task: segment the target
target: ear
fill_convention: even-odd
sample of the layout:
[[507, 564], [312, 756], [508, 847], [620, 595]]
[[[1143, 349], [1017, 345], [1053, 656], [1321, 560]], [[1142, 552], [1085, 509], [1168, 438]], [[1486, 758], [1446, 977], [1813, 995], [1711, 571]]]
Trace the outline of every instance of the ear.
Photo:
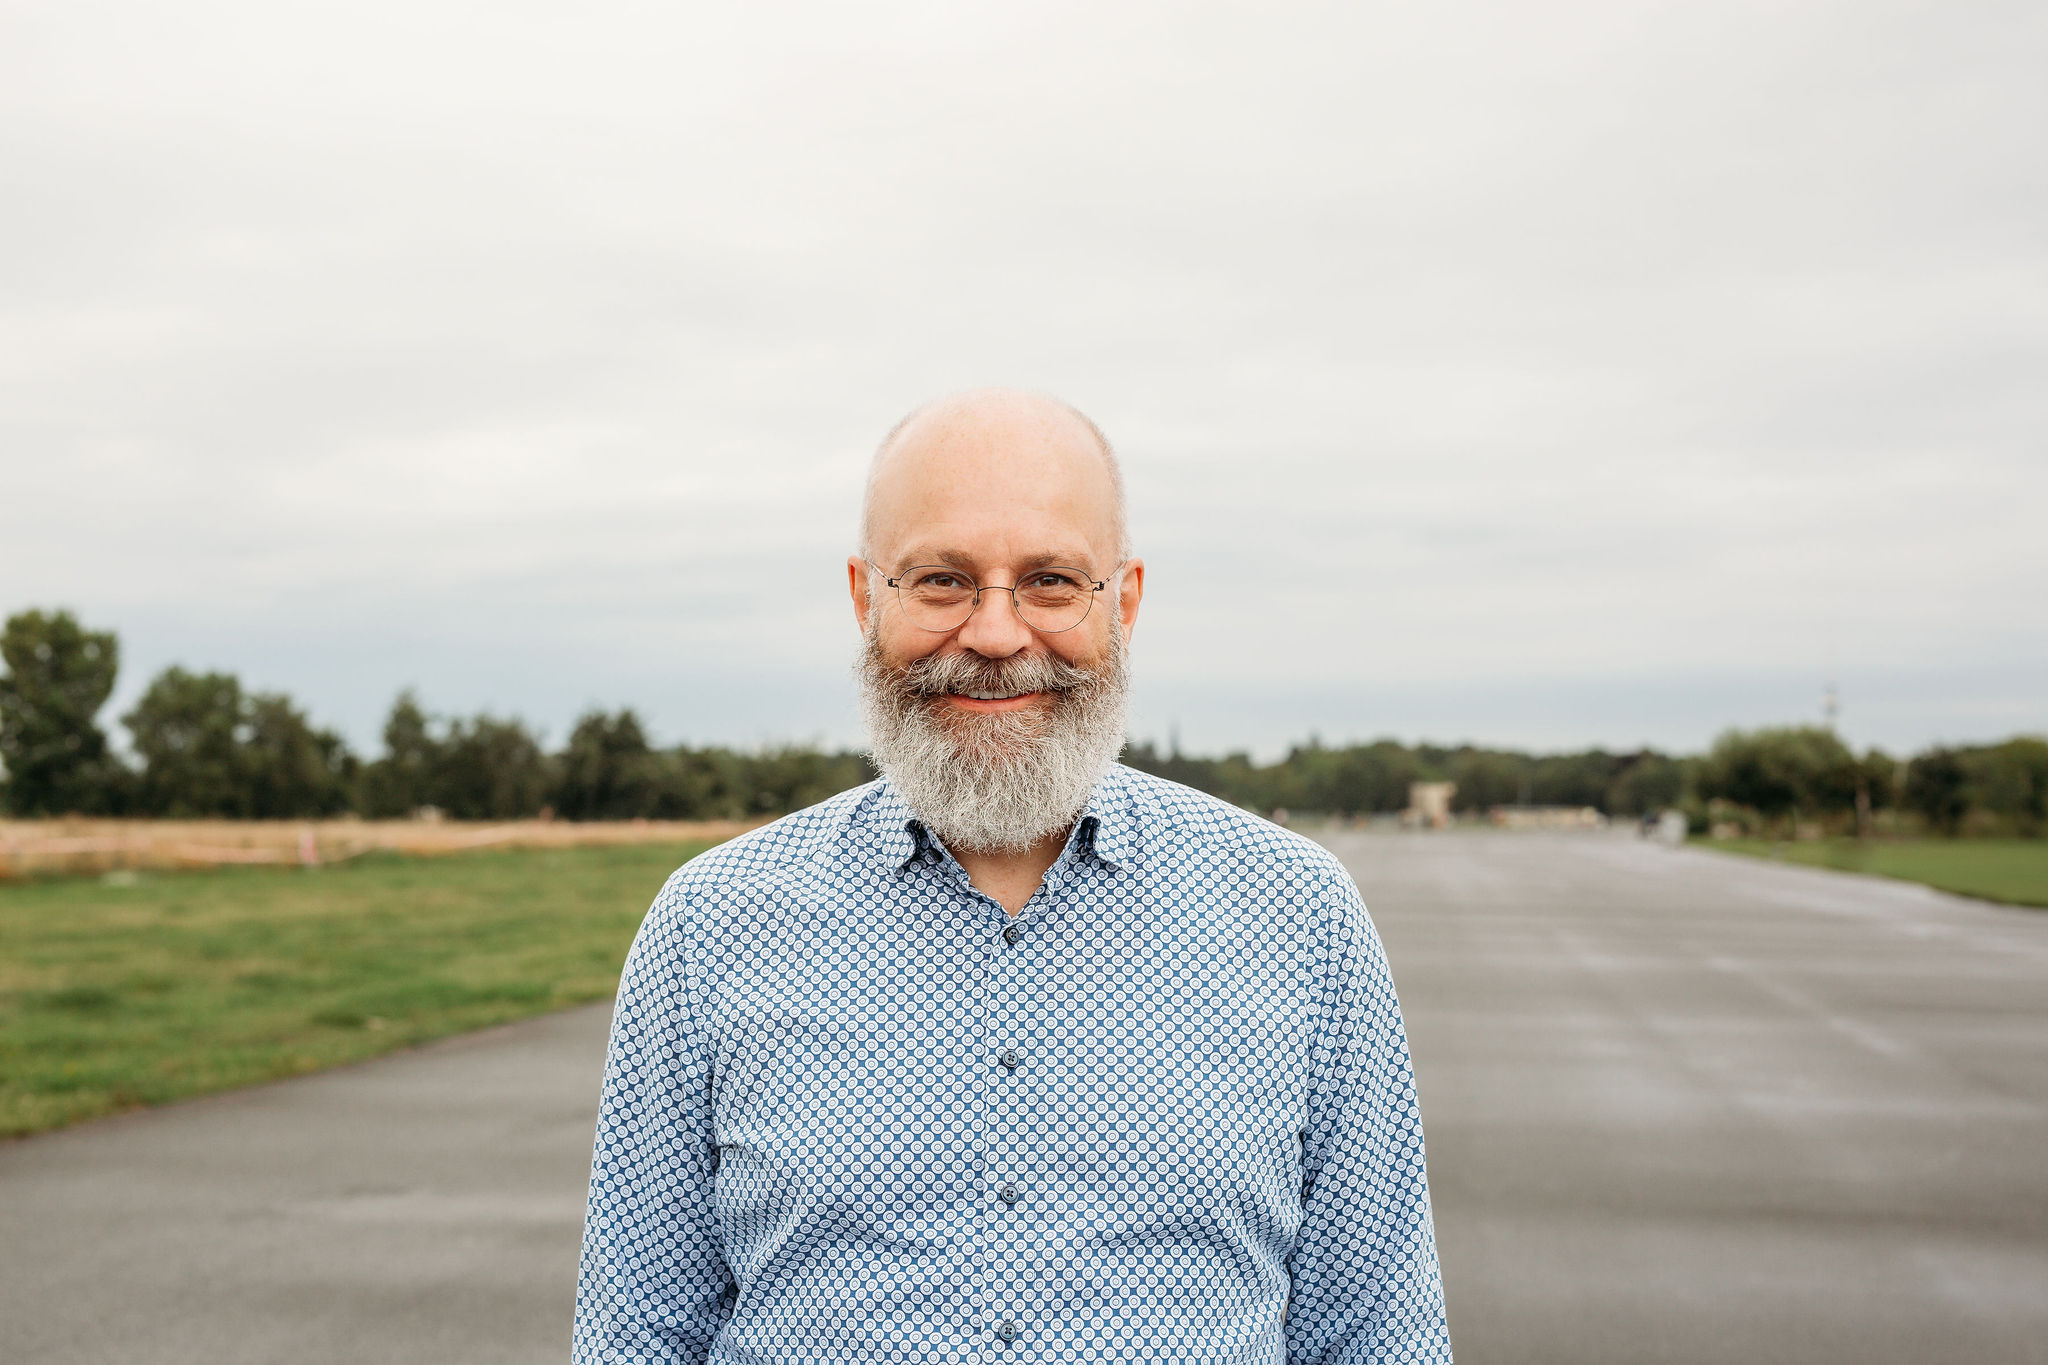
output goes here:
[[872, 600], [869, 582], [870, 570], [865, 560], [858, 556], [850, 556], [847, 562], [850, 592], [857, 624], [863, 635], [867, 632]]
[[1118, 593], [1118, 608], [1120, 621], [1127, 637], [1134, 632], [1144, 586], [1145, 565], [1142, 559], [1131, 559], [1123, 567]]

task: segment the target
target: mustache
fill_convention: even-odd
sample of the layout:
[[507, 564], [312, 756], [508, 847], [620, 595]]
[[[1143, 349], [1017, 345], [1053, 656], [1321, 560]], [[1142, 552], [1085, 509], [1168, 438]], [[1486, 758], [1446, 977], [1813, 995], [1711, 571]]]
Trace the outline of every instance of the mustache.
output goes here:
[[973, 691], [1066, 693], [1101, 684], [1104, 675], [1066, 662], [1050, 654], [1030, 653], [995, 659], [968, 652], [929, 655], [901, 667], [898, 680], [903, 691], [919, 699], [931, 699], [957, 692]]

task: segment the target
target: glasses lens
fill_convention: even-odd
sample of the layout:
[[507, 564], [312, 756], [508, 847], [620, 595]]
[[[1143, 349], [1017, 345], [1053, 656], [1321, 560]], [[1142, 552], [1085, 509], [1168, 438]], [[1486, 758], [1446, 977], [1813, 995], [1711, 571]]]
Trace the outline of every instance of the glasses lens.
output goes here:
[[1093, 582], [1077, 569], [1050, 568], [1035, 571], [1023, 577], [1016, 586], [1014, 595], [1019, 615], [1032, 628], [1049, 633], [1071, 629], [1087, 616], [1093, 601]]
[[950, 630], [963, 622], [971, 611], [975, 592], [973, 582], [956, 571], [941, 567], [922, 567], [909, 570], [899, 579], [898, 592], [905, 614], [913, 624], [932, 630]]
[[[1032, 571], [1015, 585], [1012, 595], [1018, 615], [1029, 627], [1048, 634], [1072, 629], [1088, 616], [1094, 597], [1094, 581], [1079, 569], [1059, 567]], [[951, 631], [964, 623], [973, 611], [976, 593], [974, 581], [956, 570], [942, 566], [922, 566], [907, 570], [897, 579], [897, 592], [906, 618], [914, 625], [931, 631]]]

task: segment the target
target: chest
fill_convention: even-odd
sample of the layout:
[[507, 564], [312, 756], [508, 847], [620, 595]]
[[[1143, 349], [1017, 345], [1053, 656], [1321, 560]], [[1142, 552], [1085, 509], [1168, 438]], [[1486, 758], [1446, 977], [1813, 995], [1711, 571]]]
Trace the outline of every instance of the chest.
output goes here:
[[993, 907], [941, 906], [907, 917], [815, 916], [815, 930], [779, 934], [713, 1001], [713, 1110], [722, 1202], [730, 1218], [753, 1224], [801, 1217], [908, 1237], [943, 1237], [957, 1216], [1002, 1196], [1030, 1211], [1107, 1230], [1196, 1207], [1227, 1219], [1283, 1200], [1299, 1183], [1300, 1134], [1306, 1125], [1317, 988], [1311, 953], [1238, 914], [1131, 901], [1008, 922]]

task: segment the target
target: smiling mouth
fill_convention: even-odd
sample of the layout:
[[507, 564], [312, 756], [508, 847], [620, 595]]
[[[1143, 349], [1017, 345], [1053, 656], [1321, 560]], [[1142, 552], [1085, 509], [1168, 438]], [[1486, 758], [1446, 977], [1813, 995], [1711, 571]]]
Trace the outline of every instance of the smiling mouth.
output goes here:
[[960, 689], [948, 695], [980, 701], [999, 701], [1012, 700], [1031, 695], [1032, 691], [1001, 691], [982, 689]]

